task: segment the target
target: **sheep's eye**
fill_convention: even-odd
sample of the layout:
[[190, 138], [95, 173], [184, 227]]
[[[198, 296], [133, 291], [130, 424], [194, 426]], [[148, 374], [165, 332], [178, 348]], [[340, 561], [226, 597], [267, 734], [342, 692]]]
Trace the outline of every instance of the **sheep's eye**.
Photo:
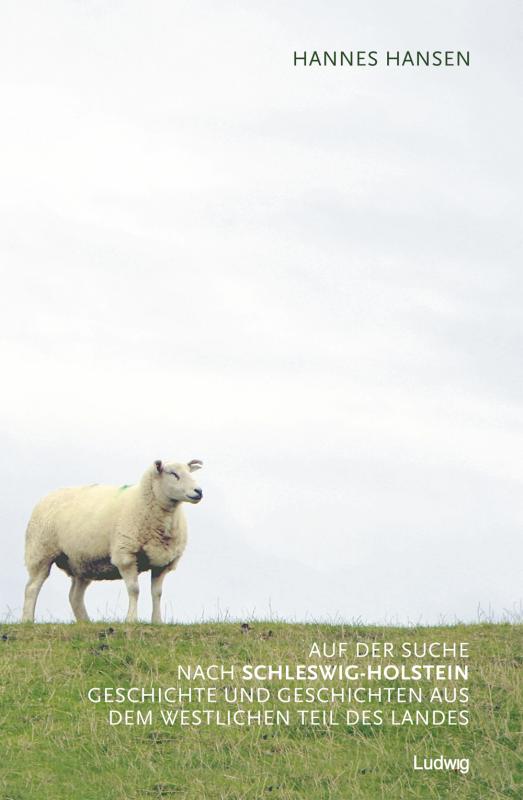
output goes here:
[[176, 472], [172, 471], [169, 473], [172, 474], [175, 478], [179, 480], [180, 477]]

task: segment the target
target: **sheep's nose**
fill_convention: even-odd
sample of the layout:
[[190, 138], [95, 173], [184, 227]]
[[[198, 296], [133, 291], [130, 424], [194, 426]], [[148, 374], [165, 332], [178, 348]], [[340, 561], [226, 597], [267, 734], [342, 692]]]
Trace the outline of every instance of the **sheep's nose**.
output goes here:
[[201, 499], [203, 495], [203, 492], [201, 488], [197, 487], [193, 489], [193, 490], [197, 496]]

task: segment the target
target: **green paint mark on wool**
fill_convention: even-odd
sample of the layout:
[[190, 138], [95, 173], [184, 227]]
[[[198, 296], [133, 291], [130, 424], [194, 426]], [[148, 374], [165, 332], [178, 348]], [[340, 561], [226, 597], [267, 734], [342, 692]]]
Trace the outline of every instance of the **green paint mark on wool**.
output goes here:
[[131, 486], [133, 485], [125, 484], [120, 487], [119, 491], [123, 491], [127, 489], [127, 488], [131, 488]]

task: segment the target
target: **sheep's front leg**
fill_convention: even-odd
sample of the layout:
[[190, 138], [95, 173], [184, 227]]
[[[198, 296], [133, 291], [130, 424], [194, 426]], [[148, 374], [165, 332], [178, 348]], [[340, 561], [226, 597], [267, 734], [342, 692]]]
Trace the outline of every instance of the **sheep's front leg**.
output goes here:
[[159, 568], [152, 568], [151, 573], [151, 584], [152, 606], [152, 614], [151, 623], [162, 623], [161, 610], [161, 601], [163, 581], [166, 575], [170, 571], [171, 565], [167, 567]]
[[127, 611], [126, 622], [136, 622], [137, 620], [139, 590], [138, 573], [136, 563], [133, 564], [117, 565], [120, 573], [125, 583], [127, 589], [129, 600], [128, 613]]

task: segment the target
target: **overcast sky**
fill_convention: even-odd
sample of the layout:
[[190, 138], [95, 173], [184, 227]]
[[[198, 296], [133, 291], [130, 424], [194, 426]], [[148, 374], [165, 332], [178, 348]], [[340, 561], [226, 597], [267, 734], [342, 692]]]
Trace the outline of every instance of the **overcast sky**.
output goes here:
[[[521, 275], [521, 4], [472, 0], [292, 2], [14, 2], [0, 8], [0, 226], [2, 378], [1, 421], [3, 495], [0, 524], [0, 616], [13, 619], [20, 613], [24, 586], [23, 539], [30, 510], [41, 496], [59, 486], [97, 482], [134, 483], [153, 460], [202, 458], [204, 502], [187, 510], [190, 540], [177, 572], [165, 581], [167, 617], [184, 621], [220, 615], [429, 623], [511, 615], [521, 606], [523, 512], [523, 283]], [[293, 68], [293, 50], [470, 49], [470, 68]], [[70, 619], [67, 578], [55, 568], [40, 595], [38, 619]], [[92, 616], [122, 616], [126, 607], [125, 588], [118, 582], [90, 586], [86, 604]], [[148, 581], [142, 577], [141, 617], [149, 613]]]

